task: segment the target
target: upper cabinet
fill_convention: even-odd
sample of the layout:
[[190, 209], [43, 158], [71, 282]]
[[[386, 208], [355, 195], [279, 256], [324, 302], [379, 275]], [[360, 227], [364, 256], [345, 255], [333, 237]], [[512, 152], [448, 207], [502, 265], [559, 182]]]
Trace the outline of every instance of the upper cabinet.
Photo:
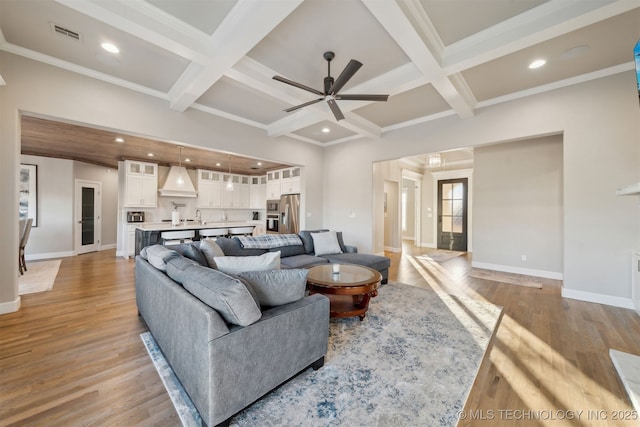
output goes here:
[[279, 199], [281, 195], [281, 170], [272, 171], [267, 173], [266, 196], [267, 200]]
[[157, 164], [151, 163], [125, 160], [126, 179], [126, 183], [124, 203], [125, 207], [157, 207], [158, 187], [158, 168]]
[[[199, 169], [198, 172], [198, 192], [197, 207], [202, 208], [250, 208], [251, 195], [250, 194], [250, 183], [251, 177], [242, 175], [237, 175]], [[233, 185], [233, 190], [228, 189], [227, 185], [230, 178]]]
[[292, 167], [294, 168], [285, 169], [281, 171], [281, 194], [295, 194], [301, 192], [300, 167]]
[[265, 209], [266, 205], [266, 189], [267, 179], [266, 175], [264, 176], [251, 176], [250, 193], [250, 209]]

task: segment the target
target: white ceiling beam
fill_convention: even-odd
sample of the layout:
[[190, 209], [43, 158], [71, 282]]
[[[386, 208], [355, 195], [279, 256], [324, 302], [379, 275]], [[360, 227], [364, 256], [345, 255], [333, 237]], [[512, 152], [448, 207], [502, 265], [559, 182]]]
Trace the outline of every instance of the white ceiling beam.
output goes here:
[[[396, 1], [363, 0], [364, 4], [390, 35], [409, 57], [427, 79], [456, 112], [459, 116], [465, 118], [473, 116], [474, 107], [476, 103], [473, 97], [469, 98], [470, 92], [458, 91], [459, 82], [452, 82], [442, 68], [434, 53], [430, 51], [424, 40], [414, 26], [420, 16], [413, 16], [411, 21]], [[428, 27], [429, 23], [424, 23], [424, 27]], [[413, 7], [419, 7], [415, 3]]]
[[[300, 4], [303, 0], [281, 0], [274, 2], [268, 2], [257, 0], [239, 0], [211, 37], [212, 42], [209, 48], [209, 60], [203, 64], [191, 64], [170, 90], [171, 108], [178, 111], [184, 111], [194, 102], [257, 44], [266, 36]], [[241, 34], [237, 31], [241, 28]]]
[[189, 60], [201, 62], [209, 60], [206, 54], [209, 42], [209, 37], [174, 17], [144, 1], [138, 0], [121, 0], [103, 1], [87, 0], [83, 1], [71, 0], [53, 0], [76, 11], [135, 36], [145, 41]]
[[443, 67], [448, 74], [453, 74], [479, 65], [509, 54], [562, 35], [628, 11], [640, 6], [640, 0], [603, 0], [581, 1], [551, 0], [535, 8], [486, 29], [446, 47], [443, 58]]

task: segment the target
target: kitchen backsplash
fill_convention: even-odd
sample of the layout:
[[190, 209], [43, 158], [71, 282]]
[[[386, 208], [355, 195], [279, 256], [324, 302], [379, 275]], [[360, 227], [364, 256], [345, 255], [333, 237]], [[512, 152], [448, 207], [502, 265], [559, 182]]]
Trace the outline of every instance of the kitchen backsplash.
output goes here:
[[239, 221], [245, 221], [252, 220], [254, 211], [258, 211], [260, 220], [265, 219], [265, 209], [223, 209], [197, 208], [197, 199], [193, 198], [165, 197], [158, 197], [158, 208], [139, 209], [145, 211], [145, 222], [160, 222], [166, 220], [171, 220], [174, 209], [174, 203], [178, 205], [177, 209], [180, 214], [180, 219], [196, 220], [196, 210], [200, 209], [201, 215], [201, 220], [209, 222], [217, 222], [223, 220], [223, 215], [226, 215], [226, 220]]

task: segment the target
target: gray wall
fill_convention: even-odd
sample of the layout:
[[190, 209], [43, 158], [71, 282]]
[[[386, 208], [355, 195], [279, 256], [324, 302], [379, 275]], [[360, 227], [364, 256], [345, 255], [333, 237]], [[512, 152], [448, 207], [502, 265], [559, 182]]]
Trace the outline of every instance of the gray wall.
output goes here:
[[304, 166], [304, 195], [301, 201], [302, 226], [306, 228], [321, 228], [323, 224], [323, 148], [315, 145], [302, 143], [287, 137], [269, 138], [265, 131], [191, 109], [181, 112], [170, 110], [168, 100], [152, 97], [5, 52], [0, 52], [0, 72], [7, 85], [0, 87], [0, 119], [2, 123], [0, 130], [0, 173], [2, 178], [0, 182], [0, 221], [15, 227], [0, 227], [0, 240], [4, 242], [0, 256], [0, 271], [16, 271], [15, 275], [5, 274], [0, 279], [0, 313], [19, 308], [17, 258], [15, 252], [18, 245], [18, 206], [17, 181], [20, 158], [20, 114], [25, 113], [120, 131], [126, 133], [220, 150], [262, 159]]
[[563, 260], [563, 205], [562, 135], [477, 148], [474, 152], [474, 202], [473, 211], [474, 231], [473, 266], [529, 274], [546, 277], [562, 278]]
[[101, 249], [114, 248], [117, 240], [117, 209], [118, 193], [117, 170], [75, 161], [35, 156], [21, 155], [21, 163], [37, 165], [38, 179], [38, 226], [32, 229], [25, 253], [27, 260], [35, 259], [70, 256], [74, 254], [74, 223], [73, 225], [75, 179], [80, 179], [99, 182], [102, 184], [102, 214]]
[[[563, 296], [631, 308], [631, 251], [640, 248], [640, 210], [637, 197], [619, 197], [614, 194], [617, 189], [640, 181], [640, 113], [634, 73], [629, 71], [495, 105], [478, 108], [472, 118], [462, 120], [452, 116], [385, 133], [383, 139], [355, 141], [326, 147], [325, 156], [325, 189], [332, 189], [332, 197], [324, 196], [325, 227], [348, 230], [363, 251], [380, 252], [382, 240], [378, 235], [384, 228], [378, 215], [363, 216], [357, 224], [340, 215], [347, 204], [359, 212], [380, 208], [381, 187], [371, 172], [373, 163], [419, 154], [493, 144], [563, 134], [563, 273], [564, 281]], [[355, 191], [359, 196], [351, 198]]]

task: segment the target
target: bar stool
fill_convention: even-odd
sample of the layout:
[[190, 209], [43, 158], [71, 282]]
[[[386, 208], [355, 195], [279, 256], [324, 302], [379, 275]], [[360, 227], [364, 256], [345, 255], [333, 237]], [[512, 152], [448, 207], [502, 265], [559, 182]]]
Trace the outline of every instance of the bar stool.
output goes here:
[[233, 228], [229, 228], [229, 237], [238, 236], [248, 236], [252, 235], [254, 227], [231, 227]]
[[212, 239], [214, 240], [222, 236], [227, 236], [229, 232], [229, 229], [225, 228], [215, 228], [213, 229], [203, 229], [199, 230], [199, 234], [201, 238], [206, 239]]
[[195, 235], [195, 232], [192, 230], [182, 230], [180, 231], [166, 231], [161, 233], [162, 244], [166, 246], [179, 244], [184, 243], [190, 243]]

